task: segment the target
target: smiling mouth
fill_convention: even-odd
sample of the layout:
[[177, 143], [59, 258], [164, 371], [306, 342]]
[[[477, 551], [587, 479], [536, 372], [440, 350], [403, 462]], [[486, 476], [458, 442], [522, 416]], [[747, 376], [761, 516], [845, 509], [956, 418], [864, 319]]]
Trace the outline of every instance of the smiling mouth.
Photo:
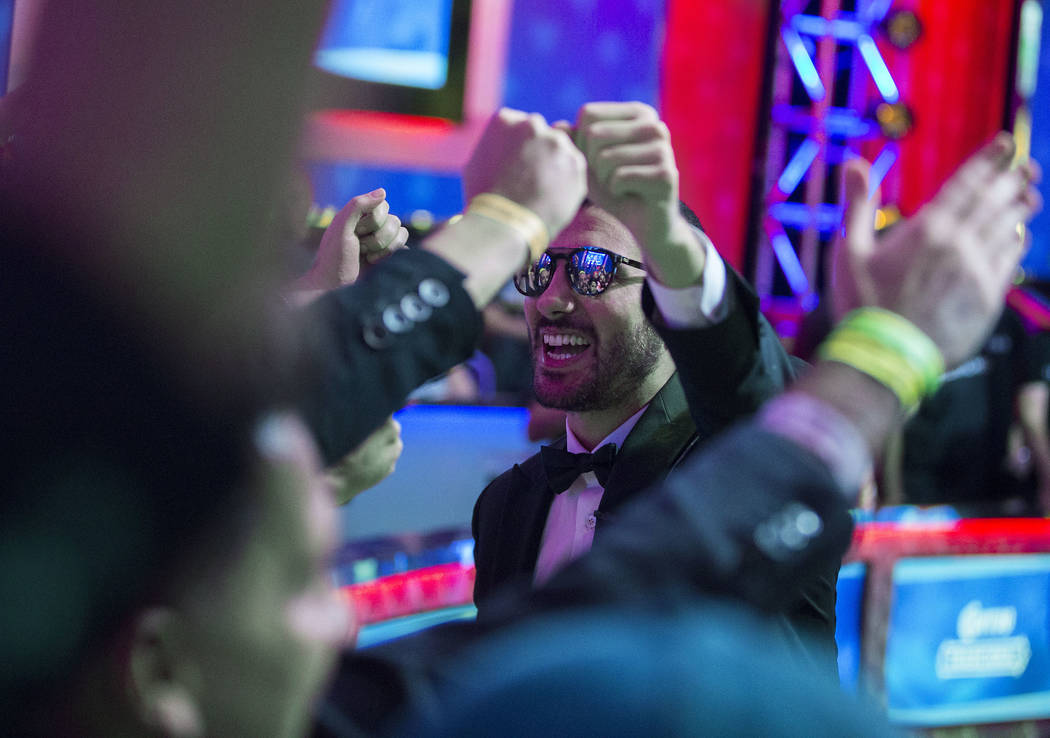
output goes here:
[[591, 341], [586, 337], [576, 334], [553, 331], [546, 331], [540, 334], [543, 346], [542, 357], [544, 365], [551, 366], [559, 366], [568, 364], [586, 352], [591, 347]]

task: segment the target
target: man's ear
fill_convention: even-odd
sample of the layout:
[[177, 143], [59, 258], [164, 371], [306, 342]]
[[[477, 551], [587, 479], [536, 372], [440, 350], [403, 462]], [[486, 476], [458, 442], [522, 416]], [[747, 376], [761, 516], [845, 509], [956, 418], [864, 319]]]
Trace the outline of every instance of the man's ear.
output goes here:
[[199, 736], [204, 734], [204, 726], [196, 687], [199, 683], [196, 660], [184, 637], [180, 637], [179, 619], [177, 613], [169, 608], [154, 607], [142, 612], [135, 622], [127, 661], [127, 686], [129, 699], [141, 722], [167, 736]]

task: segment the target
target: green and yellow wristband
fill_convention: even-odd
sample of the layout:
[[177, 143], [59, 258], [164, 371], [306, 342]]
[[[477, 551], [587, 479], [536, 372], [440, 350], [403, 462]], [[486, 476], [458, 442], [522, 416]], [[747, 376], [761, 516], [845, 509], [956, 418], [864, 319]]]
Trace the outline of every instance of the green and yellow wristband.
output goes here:
[[867, 307], [854, 310], [845, 317], [819, 348], [818, 355], [821, 359], [842, 363], [870, 376], [894, 392], [906, 412], [914, 409], [923, 398], [933, 393], [939, 387], [944, 368], [943, 358], [935, 343], [911, 322], [897, 314], [880, 308]]

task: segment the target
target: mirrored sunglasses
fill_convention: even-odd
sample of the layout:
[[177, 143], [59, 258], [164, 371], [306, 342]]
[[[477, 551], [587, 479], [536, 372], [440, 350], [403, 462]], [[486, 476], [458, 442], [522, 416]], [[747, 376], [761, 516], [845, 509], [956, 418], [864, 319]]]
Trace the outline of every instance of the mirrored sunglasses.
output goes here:
[[514, 277], [515, 288], [524, 296], [535, 297], [543, 293], [551, 282], [556, 270], [558, 260], [565, 259], [567, 263], [567, 271], [570, 285], [574, 291], [583, 296], [595, 296], [601, 294], [612, 284], [620, 264], [625, 264], [640, 269], [646, 269], [642, 263], [600, 248], [585, 246], [563, 253], [546, 252], [525, 270]]

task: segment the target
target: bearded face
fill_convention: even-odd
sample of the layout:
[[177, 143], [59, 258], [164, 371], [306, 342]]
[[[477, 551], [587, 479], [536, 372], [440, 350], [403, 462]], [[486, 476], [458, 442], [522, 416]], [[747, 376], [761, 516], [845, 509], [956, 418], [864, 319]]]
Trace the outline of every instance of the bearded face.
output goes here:
[[[647, 402], [659, 385], [650, 391], [640, 389], [648, 386], [650, 375], [667, 358], [667, 351], [655, 330], [644, 316], [641, 305], [642, 271], [631, 266], [621, 265], [612, 284], [603, 293], [593, 296], [580, 295], [571, 288], [565, 269], [570, 268], [567, 259], [555, 259], [555, 275], [543, 294], [526, 300], [525, 311], [530, 330], [535, 394], [541, 405], [573, 412], [604, 410]], [[640, 261], [640, 249], [626, 228], [608, 213], [588, 204], [552, 244], [549, 250], [552, 254], [565, 253], [582, 246], [597, 246]]]

